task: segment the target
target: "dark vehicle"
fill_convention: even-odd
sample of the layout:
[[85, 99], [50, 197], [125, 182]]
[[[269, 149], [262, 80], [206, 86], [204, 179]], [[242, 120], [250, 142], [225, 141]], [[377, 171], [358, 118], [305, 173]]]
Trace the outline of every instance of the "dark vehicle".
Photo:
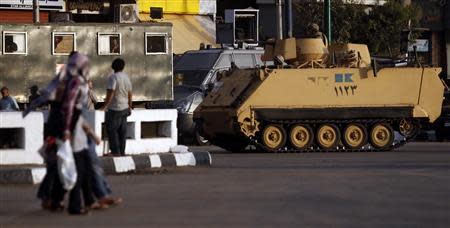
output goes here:
[[439, 142], [440, 141], [450, 140], [450, 90], [446, 89], [448, 90], [444, 93], [444, 99], [442, 109], [441, 116], [436, 120], [434, 129], [435, 129], [436, 138]]
[[232, 67], [232, 62], [237, 67], [242, 69], [253, 68], [264, 65], [260, 58], [264, 53], [264, 49], [209, 49], [205, 50], [188, 51], [178, 58], [174, 67], [174, 106], [178, 111], [178, 125], [179, 138], [185, 143], [189, 143], [193, 142], [202, 145], [209, 143], [199, 133], [192, 119], [193, 112], [202, 101], [205, 94], [216, 84], [218, 73], [226, 71]]

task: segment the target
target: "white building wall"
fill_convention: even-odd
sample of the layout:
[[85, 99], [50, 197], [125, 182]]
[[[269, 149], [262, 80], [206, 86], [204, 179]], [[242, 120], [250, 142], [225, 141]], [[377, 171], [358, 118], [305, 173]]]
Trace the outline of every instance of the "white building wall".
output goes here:
[[[131, 115], [127, 119], [128, 126], [127, 133], [128, 138], [126, 144], [125, 154], [129, 155], [149, 153], [169, 153], [171, 148], [177, 145], [178, 135], [176, 123], [177, 123], [177, 109], [157, 109], [153, 110], [141, 109], [134, 109]], [[102, 125], [105, 121], [104, 117], [105, 113], [101, 111], [93, 111], [88, 114], [88, 119], [96, 134], [102, 138], [104, 138], [103, 134], [105, 129], [102, 129]], [[142, 123], [147, 122], [165, 122], [158, 131], [164, 136], [153, 138], [141, 138]], [[103, 140], [96, 148], [96, 152], [100, 156], [108, 152], [109, 146], [107, 140]]]
[[[132, 110], [132, 115], [127, 118], [128, 125], [127, 134], [129, 137], [127, 141], [125, 154], [129, 155], [151, 153], [167, 153], [171, 151], [171, 148], [177, 145], [177, 109], [158, 109], [154, 110], [138, 109]], [[13, 129], [19, 133], [13, 136], [19, 146], [13, 149], [0, 147], [0, 165], [35, 164], [43, 164], [43, 160], [38, 151], [44, 142], [44, 117], [48, 113], [36, 112], [32, 112], [25, 118], [22, 117], [22, 112], [0, 112], [0, 130]], [[93, 111], [88, 114], [88, 120], [98, 136], [103, 136], [102, 125], [104, 122], [104, 117], [105, 113], [100, 111]], [[96, 148], [98, 156], [108, 151], [107, 141], [103, 141]], [[143, 126], [151, 122], [158, 123], [159, 128], [144, 128]], [[156, 135], [149, 138], [145, 138], [149, 133], [142, 134], [141, 130], [150, 131], [150, 132], [157, 131]]]
[[18, 135], [15, 139], [21, 146], [21, 148], [10, 149], [6, 148], [0, 148], [0, 165], [27, 164], [42, 164], [43, 160], [38, 151], [43, 144], [44, 140], [44, 118], [42, 113], [38, 112], [32, 112], [25, 118], [22, 117], [22, 112], [0, 112], [0, 129], [22, 129], [23, 134]]

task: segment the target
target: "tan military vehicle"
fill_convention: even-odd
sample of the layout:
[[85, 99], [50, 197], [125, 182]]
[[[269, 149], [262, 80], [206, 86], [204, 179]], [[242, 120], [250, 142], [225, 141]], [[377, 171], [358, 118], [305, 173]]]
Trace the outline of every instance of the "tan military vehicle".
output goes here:
[[[320, 39], [291, 39], [274, 48], [268, 48], [272, 53], [266, 53], [265, 57], [280, 53], [285, 54], [276, 56], [280, 63], [278, 67], [247, 70], [236, 69], [223, 76], [213, 89], [194, 112], [194, 119], [200, 127], [202, 134], [214, 144], [233, 151], [242, 149], [250, 143], [268, 151], [365, 151], [390, 150], [403, 144], [415, 136], [422, 124], [434, 122], [440, 115], [443, 98], [444, 86], [439, 78], [440, 68], [426, 67], [412, 67], [378, 68], [372, 66], [369, 52], [366, 45], [356, 44], [348, 44], [325, 47]], [[293, 55], [292, 49], [296, 50]]]

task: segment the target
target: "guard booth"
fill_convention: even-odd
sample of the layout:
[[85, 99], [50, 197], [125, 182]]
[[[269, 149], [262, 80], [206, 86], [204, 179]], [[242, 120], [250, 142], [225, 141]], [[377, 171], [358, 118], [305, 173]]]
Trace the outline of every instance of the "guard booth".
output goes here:
[[[168, 102], [173, 100], [172, 73], [173, 58], [172, 53], [172, 23], [130, 23], [126, 24], [94, 23], [75, 24], [71, 23], [41, 24], [0, 24], [0, 85], [9, 87], [10, 95], [23, 105], [28, 103], [28, 91], [31, 86], [36, 85], [40, 88], [46, 86], [58, 71], [62, 69], [72, 51], [77, 51], [87, 55], [90, 60], [90, 78], [93, 83], [94, 91], [99, 101], [103, 101], [105, 97], [107, 78], [112, 73], [111, 64], [115, 58], [121, 58], [125, 60], [126, 65], [124, 70], [130, 77], [133, 87], [133, 103], [137, 104], [157, 102]], [[0, 112], [0, 135], [9, 135], [11, 140], [0, 140], [0, 164], [42, 164], [42, 159], [38, 153], [38, 149], [43, 145], [43, 130], [45, 119], [45, 114], [38, 112], [33, 112], [24, 119], [21, 112]], [[161, 109], [157, 110], [135, 109], [128, 119], [128, 133], [126, 154], [157, 153], [169, 152], [170, 148], [177, 145], [176, 109]], [[104, 112], [96, 111], [90, 114], [88, 119], [97, 134], [105, 139], [104, 128]], [[107, 147], [106, 140], [97, 148], [97, 152], [100, 156]]]
[[101, 23], [69, 24], [57, 24], [0, 24], [0, 33], [2, 37], [0, 43], [0, 85], [5, 85], [9, 87], [11, 95], [16, 98], [19, 103], [27, 103], [28, 88], [36, 84], [40, 89], [47, 84], [55, 74], [67, 61], [67, 57], [72, 50], [85, 54], [89, 57], [91, 66], [90, 75], [96, 95], [101, 99], [105, 96], [107, 77], [112, 73], [111, 64], [114, 59], [119, 57], [125, 60], [126, 64], [124, 72], [129, 75], [133, 85], [134, 102], [149, 102], [173, 99], [172, 88], [172, 23], [143, 23], [123, 24]]

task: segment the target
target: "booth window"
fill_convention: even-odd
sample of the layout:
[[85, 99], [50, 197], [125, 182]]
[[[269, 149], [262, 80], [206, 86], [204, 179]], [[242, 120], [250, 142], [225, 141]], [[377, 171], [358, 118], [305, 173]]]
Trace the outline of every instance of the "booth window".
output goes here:
[[13, 54], [26, 55], [27, 53], [27, 33], [25, 32], [10, 32], [4, 31], [3, 34], [3, 41], [2, 39], [3, 47], [3, 54]]
[[146, 38], [145, 41], [146, 55], [159, 54], [168, 54], [167, 46], [168, 41], [167, 36], [167, 34], [147, 33], [145, 34]]
[[72, 51], [76, 51], [76, 34], [72, 32], [53, 32], [52, 37], [52, 54], [55, 55], [69, 55]]
[[98, 55], [121, 55], [122, 48], [121, 35], [120, 33], [98, 33]]

